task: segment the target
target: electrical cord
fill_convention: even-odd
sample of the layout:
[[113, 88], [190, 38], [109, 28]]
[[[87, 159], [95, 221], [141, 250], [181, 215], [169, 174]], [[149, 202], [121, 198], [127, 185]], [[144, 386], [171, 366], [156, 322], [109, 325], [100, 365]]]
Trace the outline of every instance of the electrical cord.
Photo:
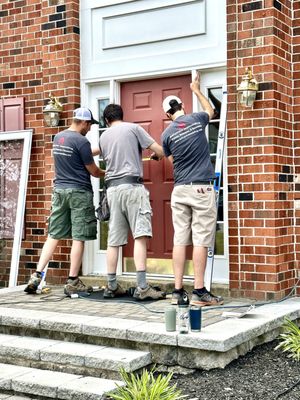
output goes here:
[[[214, 307], [209, 306], [207, 307], [202, 307], [202, 312], [207, 312], [215, 310], [225, 309], [248, 308], [254, 305], [258, 307], [269, 304], [274, 304], [279, 303], [291, 297], [293, 293], [296, 289], [300, 280], [299, 278], [296, 283], [292, 288], [290, 292], [282, 299], [277, 301], [264, 302], [258, 303], [253, 303], [249, 304], [241, 305], [222, 306], [222, 305]], [[141, 302], [137, 302], [129, 300], [123, 300], [119, 299], [121, 300], [112, 300], [116, 303], [125, 303], [132, 304], [140, 306], [144, 308], [148, 311], [154, 313], [160, 314], [164, 314], [164, 311], [155, 310], [148, 307], [144, 304]], [[99, 302], [107, 302], [110, 300], [108, 299], [103, 300], [99, 299], [95, 299], [89, 298], [87, 295], [83, 296], [79, 294], [78, 297], [85, 300]], [[168, 293], [166, 294], [172, 294], [172, 292]]]
[[292, 385], [283, 391], [278, 394], [275, 399], [276, 400], [280, 398], [282, 396], [286, 394], [296, 387], [296, 386], [300, 384], [300, 379], [298, 380]]
[[[12, 305], [23, 304], [24, 306], [24, 303], [29, 304], [36, 304], [48, 302], [58, 302], [63, 300], [68, 296], [59, 296], [51, 294], [45, 296], [39, 297], [39, 299], [35, 301], [22, 301], [10, 302], [4, 301], [6, 302], [0, 302], [0, 306], [3, 305]], [[1, 295], [1, 291], [0, 293]]]
[[250, 307], [254, 305], [255, 307], [259, 307], [264, 305], [275, 304], [282, 302], [287, 299], [291, 297], [292, 297], [293, 292], [295, 291], [298, 286], [300, 279], [298, 279], [296, 283], [292, 288], [291, 290], [286, 296], [279, 300], [275, 301], [264, 302], [247, 304], [243, 305], [231, 306], [223, 306], [211, 307], [203, 309], [201, 310], [204, 311], [211, 311], [216, 309], [235, 308], [241, 308]]
[[[202, 307], [202, 312], [207, 312], [215, 310], [225, 309], [229, 309], [244, 308], [253, 306], [258, 307], [269, 304], [274, 304], [279, 303], [291, 297], [293, 293], [296, 289], [300, 280], [299, 278], [296, 283], [291, 290], [285, 297], [280, 300], [267, 302], [255, 303], [250, 303], [243, 305], [229, 305], [231, 306], [222, 305], [214, 307], [208, 306], [206, 307]], [[39, 300], [33, 301], [26, 301], [26, 304], [35, 304], [47, 302], [57, 302], [61, 301], [65, 299], [70, 299], [70, 297], [65, 295], [64, 296], [60, 296], [52, 294], [50, 294], [39, 297]], [[164, 309], [163, 311], [152, 309], [148, 307], [143, 303], [130, 300], [115, 300], [114, 298], [113, 303], [122, 303], [132, 304], [143, 307], [145, 309], [149, 312], [159, 314], [164, 314]], [[90, 301], [107, 303], [111, 300], [105, 299], [106, 300], [89, 298], [89, 295], [82, 295], [78, 294], [78, 298]], [[0, 306], [3, 305], [7, 305], [24, 304], [24, 301], [10, 302], [0, 302]], [[171, 292], [166, 294], [173, 294]]]
[[[151, 309], [141, 302], [134, 301], [130, 300], [123, 300], [119, 299], [121, 300], [113, 300], [113, 303], [118, 303], [122, 304], [126, 303], [127, 304], [131, 304], [143, 307], [144, 308], [148, 311], [154, 313], [160, 314], [164, 314], [164, 311], [162, 311]], [[105, 300], [100, 299], [96, 299], [90, 298], [87, 296], [83, 296], [79, 294], [78, 297], [78, 298], [90, 301], [98, 302], [103, 303], [107, 303], [111, 300], [107, 299], [103, 299]]]

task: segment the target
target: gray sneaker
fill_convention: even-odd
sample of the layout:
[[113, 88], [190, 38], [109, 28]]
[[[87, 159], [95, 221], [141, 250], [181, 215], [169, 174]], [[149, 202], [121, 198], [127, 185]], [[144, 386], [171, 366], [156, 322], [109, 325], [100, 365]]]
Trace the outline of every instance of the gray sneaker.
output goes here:
[[89, 293], [93, 292], [93, 288], [91, 286], [87, 286], [78, 278], [74, 279], [76, 280], [68, 279], [67, 281], [64, 288], [64, 293], [65, 295], [70, 297], [72, 294]]
[[141, 301], [144, 300], [151, 300], [149, 299], [155, 300], [164, 299], [166, 296], [166, 292], [161, 291], [159, 288], [153, 287], [149, 285], [144, 289], [140, 289], [142, 288], [137, 287], [134, 292], [133, 297], [134, 298]]
[[35, 294], [42, 279], [42, 275], [36, 272], [34, 272], [31, 276], [25, 289], [23, 291], [29, 294]]
[[122, 288], [119, 284], [117, 284], [117, 288], [114, 290], [110, 288], [107, 286], [105, 287], [103, 295], [104, 298], [110, 298], [121, 297], [125, 295], [126, 294], [126, 290]]
[[211, 293], [205, 289], [205, 291], [203, 294], [198, 292], [197, 290], [193, 290], [192, 294], [191, 303], [189, 304], [193, 305], [206, 306], [221, 305], [224, 303], [224, 299], [220, 296], [216, 296]]

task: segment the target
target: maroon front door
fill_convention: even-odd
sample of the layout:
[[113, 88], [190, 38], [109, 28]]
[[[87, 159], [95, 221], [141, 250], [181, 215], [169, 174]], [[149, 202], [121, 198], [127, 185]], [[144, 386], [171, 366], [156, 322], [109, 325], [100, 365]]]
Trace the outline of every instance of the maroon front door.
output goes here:
[[[175, 77], [128, 82], [121, 84], [121, 104], [124, 111], [124, 121], [134, 122], [140, 125], [159, 143], [161, 143], [161, 135], [163, 131], [169, 123], [162, 109], [162, 100], [169, 95], [177, 95], [184, 103], [186, 112], [192, 112], [192, 96], [190, 88], [191, 76], [189, 75]], [[170, 259], [172, 256], [173, 232], [170, 204], [171, 193], [173, 186], [173, 170], [171, 164], [166, 158], [161, 161], [144, 161], [144, 178], [146, 185], [150, 192], [150, 197], [153, 214], [152, 220], [153, 234], [153, 238], [149, 241], [148, 254], [148, 258], [153, 260]], [[123, 256], [126, 258], [132, 258], [133, 254], [133, 242], [131, 238], [128, 245], [124, 247]], [[144, 152], [144, 157], [150, 156], [150, 150]]]

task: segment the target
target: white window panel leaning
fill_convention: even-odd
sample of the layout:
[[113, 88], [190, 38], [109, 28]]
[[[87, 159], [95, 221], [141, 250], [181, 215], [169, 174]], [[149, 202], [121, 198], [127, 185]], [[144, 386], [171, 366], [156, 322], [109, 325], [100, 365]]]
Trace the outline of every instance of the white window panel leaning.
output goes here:
[[[17, 283], [18, 269], [23, 228], [27, 186], [32, 137], [32, 130], [26, 130], [22, 131], [16, 131], [1, 133], [0, 134], [0, 177], [2, 181], [6, 180], [7, 181], [11, 180], [16, 185], [18, 185], [18, 189], [15, 194], [16, 198], [11, 200], [16, 204], [16, 211], [14, 225], [13, 245], [12, 252], [10, 272], [9, 283], [9, 287], [14, 287]], [[10, 162], [9, 158], [6, 159], [2, 156], [3, 152], [1, 149], [5, 146], [13, 150], [15, 146], [19, 146], [20, 142], [23, 142], [22, 156], [20, 160], [19, 169], [16, 163]]]

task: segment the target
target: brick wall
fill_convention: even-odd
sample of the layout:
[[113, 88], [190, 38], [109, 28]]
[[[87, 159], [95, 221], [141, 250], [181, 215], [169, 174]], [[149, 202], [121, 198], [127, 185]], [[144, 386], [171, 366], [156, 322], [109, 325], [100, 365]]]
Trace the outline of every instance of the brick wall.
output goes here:
[[[51, 152], [53, 135], [70, 124], [71, 111], [80, 105], [80, 64], [79, 41], [79, 1], [65, 0], [51, 0], [47, 1], [33, 0], [20, 1], [2, 0], [0, 7], [0, 63], [1, 67], [0, 84], [0, 97], [25, 97], [25, 129], [34, 129], [33, 137], [27, 195], [25, 224], [26, 228], [26, 237], [22, 244], [18, 284], [24, 283], [35, 268], [46, 236], [46, 221], [49, 211], [51, 198], [53, 171]], [[57, 250], [59, 262], [51, 262], [48, 277], [54, 282], [60, 283], [64, 281], [69, 269], [69, 241], [63, 241]], [[43, 121], [43, 108], [48, 101], [50, 92], [63, 103], [63, 111], [59, 128], [45, 128]], [[9, 275], [9, 266], [7, 254], [0, 258], [0, 286], [7, 286]], [[2, 242], [0, 248], [11, 248], [11, 241]]]
[[293, 37], [293, 55], [292, 59], [293, 63], [294, 97], [293, 102], [294, 124], [294, 149], [295, 171], [295, 241], [296, 265], [298, 270], [296, 272], [298, 278], [299, 274], [300, 246], [300, 206], [299, 202], [300, 198], [300, 0], [294, 0], [293, 5], [294, 18], [292, 27]]
[[[298, 90], [293, 91], [296, 67], [293, 63], [296, 57], [293, 53], [293, 26], [296, 22], [293, 18], [293, 5], [291, 1], [280, 2], [275, 0], [255, 1], [238, 0], [227, 2], [228, 38], [228, 80], [229, 102], [228, 125], [228, 179], [230, 188], [229, 199], [230, 286], [233, 294], [267, 300], [281, 298], [288, 293], [295, 283], [296, 255], [294, 216], [294, 133], [294, 114], [297, 110], [294, 95]], [[237, 102], [236, 89], [241, 80], [246, 67], [251, 67], [254, 75], [259, 83], [259, 92], [253, 108], [243, 109]], [[300, 6], [295, 2], [294, 7]]]

